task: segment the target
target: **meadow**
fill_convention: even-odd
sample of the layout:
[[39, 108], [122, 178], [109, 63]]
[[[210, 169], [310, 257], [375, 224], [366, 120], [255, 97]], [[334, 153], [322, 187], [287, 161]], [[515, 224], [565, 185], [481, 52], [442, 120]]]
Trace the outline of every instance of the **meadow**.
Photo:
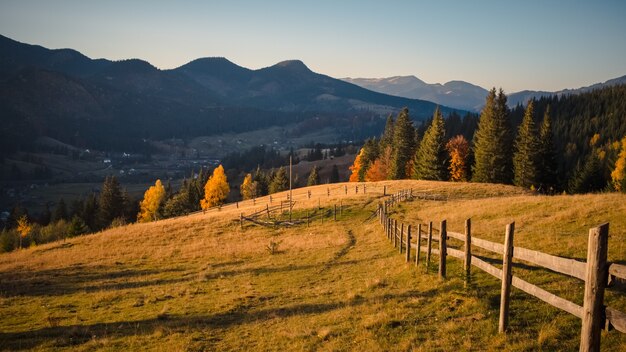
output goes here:
[[[453, 351], [538, 351], [577, 350], [579, 342], [580, 320], [516, 289], [512, 292], [510, 328], [506, 334], [497, 334], [500, 281], [474, 268], [470, 285], [464, 285], [461, 260], [448, 258], [448, 279], [441, 281], [437, 278], [436, 257], [429, 269], [409, 263], [389, 244], [379, 223], [370, 217], [383, 199], [383, 186], [388, 194], [404, 189], [442, 196], [443, 200], [411, 200], [392, 208], [392, 217], [414, 224], [447, 219], [449, 231], [462, 232], [465, 218], [472, 218], [473, 236], [503, 243], [505, 224], [516, 221], [515, 244], [547, 253], [585, 260], [588, 229], [605, 222], [610, 222], [609, 261], [626, 262], [626, 196], [619, 194], [540, 196], [512, 186], [481, 184], [414, 181], [405, 180], [363, 184], [339, 184], [294, 189], [294, 217], [316, 208], [340, 205], [343, 210], [335, 222], [331, 216], [321, 221], [284, 228], [266, 228], [246, 222], [242, 228], [238, 217], [266, 207], [269, 196], [183, 217], [110, 229], [99, 233], [0, 255], [0, 350], [168, 350], [214, 350]], [[581, 304], [583, 282], [516, 262], [513, 273], [549, 291]], [[613, 331], [602, 333], [602, 350], [626, 351], [626, 335]], [[607, 291], [606, 302], [626, 312], [626, 288], [620, 283]], [[286, 198], [287, 192], [273, 195], [273, 205]], [[267, 248], [273, 244], [277, 250], [272, 254]]]

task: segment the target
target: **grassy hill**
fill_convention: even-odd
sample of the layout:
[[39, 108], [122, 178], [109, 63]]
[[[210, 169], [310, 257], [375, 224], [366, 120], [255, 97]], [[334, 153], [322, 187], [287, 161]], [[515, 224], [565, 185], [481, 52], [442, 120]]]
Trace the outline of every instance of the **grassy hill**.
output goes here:
[[[534, 351], [577, 350], [581, 321], [513, 288], [509, 334], [497, 335], [500, 282], [475, 268], [472, 283], [464, 288], [460, 260], [448, 258], [448, 280], [438, 281], [434, 263], [429, 270], [407, 263], [387, 241], [377, 220], [367, 220], [380, 202], [384, 184], [388, 193], [411, 187], [416, 192], [444, 195], [447, 201], [415, 200], [393, 207], [394, 217], [412, 223], [448, 219], [448, 230], [462, 232], [464, 218], [472, 217], [474, 236], [503, 242], [505, 223], [516, 221], [516, 245], [558, 255], [585, 258], [588, 228], [610, 221], [609, 260], [626, 261], [626, 195], [615, 194], [539, 197], [513, 186], [415, 181], [390, 181], [370, 184], [355, 195], [355, 184], [326, 185], [294, 190], [295, 216], [312, 209], [342, 204], [344, 210], [336, 222], [330, 218], [290, 228], [269, 229], [247, 223], [241, 230], [238, 217], [266, 207], [267, 197], [198, 214], [146, 224], [136, 224], [0, 256], [0, 350], [78, 350], [386, 350], [447, 351], [451, 350]], [[513, 268], [515, 274], [554, 293], [581, 304], [582, 282], [525, 266]], [[603, 351], [626, 350], [626, 336], [614, 331], [602, 336]], [[626, 312], [624, 286], [607, 291], [606, 302]], [[272, 255], [266, 248], [271, 242], [278, 243], [278, 252]], [[273, 195], [273, 205], [286, 198], [286, 193]]]

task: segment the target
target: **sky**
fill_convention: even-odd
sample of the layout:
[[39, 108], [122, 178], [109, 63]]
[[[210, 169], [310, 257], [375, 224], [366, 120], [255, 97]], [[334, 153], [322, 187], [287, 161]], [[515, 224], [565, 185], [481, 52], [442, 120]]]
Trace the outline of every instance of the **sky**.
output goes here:
[[92, 58], [122, 59], [141, 58], [162, 69], [174, 68], [200, 57], [225, 57], [239, 65], [254, 69], [266, 67], [287, 59], [300, 59], [314, 71], [338, 78], [347, 77], [377, 78], [411, 74], [429, 83], [444, 83], [451, 80], [463, 80], [486, 88], [499, 87], [510, 93], [526, 89], [555, 91], [566, 88], [576, 88], [626, 75], [626, 1], [615, 0], [579, 1], [536, 0], [522, 1], [489, 0], [393, 1], [312, 0], [307, 1], [239, 0], [222, 1], [54, 0], [0, 0], [0, 34], [19, 41], [51, 48], [73, 48]]

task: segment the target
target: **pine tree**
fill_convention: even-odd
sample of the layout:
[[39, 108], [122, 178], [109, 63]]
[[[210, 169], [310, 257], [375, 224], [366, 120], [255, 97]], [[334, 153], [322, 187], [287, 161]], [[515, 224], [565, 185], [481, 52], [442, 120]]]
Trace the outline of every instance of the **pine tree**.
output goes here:
[[338, 168], [336, 164], [333, 164], [331, 171], [330, 179], [330, 183], [337, 183], [341, 180], [340, 179]]
[[77, 215], [74, 215], [68, 227], [67, 232], [68, 237], [75, 237], [86, 233], [90, 231], [89, 230], [87, 226], [81, 217]]
[[378, 157], [379, 155], [379, 147], [380, 147], [375, 138], [367, 140], [362, 148], [363, 153], [360, 160], [361, 166], [358, 172], [358, 180], [362, 182], [365, 180], [365, 176], [369, 168]]
[[260, 165], [259, 167], [258, 165], [253, 178], [253, 181], [257, 183], [257, 196], [263, 196], [268, 194], [269, 188], [269, 184], [267, 175], [260, 169]]
[[244, 178], [242, 185], [240, 187], [240, 193], [243, 200], [251, 199], [256, 197], [257, 189], [256, 191], [257, 186], [257, 182], [252, 180], [252, 176], [249, 172]]
[[597, 150], [594, 150], [587, 158], [583, 165], [577, 167], [573, 177], [570, 181], [569, 189], [570, 193], [581, 193], [598, 192], [605, 188], [607, 182], [604, 176], [602, 162], [598, 155]]
[[414, 155], [412, 176], [414, 179], [435, 180], [447, 180], [448, 176], [447, 157], [445, 147], [445, 127], [443, 118], [438, 107], [434, 114], [433, 121], [426, 131], [418, 149]]
[[317, 166], [313, 166], [312, 170], [311, 171], [307, 180], [307, 186], [312, 186], [319, 185], [320, 183], [320, 179]]
[[271, 182], [269, 186], [269, 193], [271, 194], [287, 190], [289, 181], [287, 177], [286, 170], [284, 167], [280, 167], [273, 177]]
[[124, 202], [120, 185], [115, 176], [109, 176], [105, 178], [100, 194], [98, 216], [99, 228], [104, 228], [108, 227], [112, 220], [118, 217], [122, 217], [124, 214]]
[[226, 175], [223, 167], [220, 164], [213, 172], [212, 176], [208, 178], [204, 188], [204, 198], [200, 201], [200, 205], [203, 210], [205, 210], [211, 207], [223, 204], [227, 198], [230, 190]]
[[469, 154], [469, 144], [462, 134], [450, 139], [446, 145], [446, 148], [450, 156], [450, 163], [449, 167], [450, 175], [450, 180], [454, 182], [467, 181], [467, 170], [468, 166], [467, 161]]
[[393, 142], [394, 132], [394, 120], [392, 114], [390, 114], [387, 119], [385, 127], [382, 135], [380, 141], [380, 145], [379, 150], [381, 151], [385, 150], [387, 146], [392, 146]]
[[163, 213], [165, 217], [172, 217], [184, 215], [188, 214], [192, 211], [192, 207], [190, 207], [189, 193], [182, 189], [176, 194], [171, 198], [167, 200], [163, 207]]
[[137, 217], [138, 222], [148, 222], [155, 221], [161, 218], [161, 209], [162, 205], [165, 200], [166, 191], [160, 180], [161, 179], [157, 179], [154, 186], [149, 187], [146, 191], [143, 199], [140, 204], [140, 211]]
[[554, 138], [552, 129], [552, 125], [550, 113], [550, 106], [547, 106], [542, 123], [540, 127], [539, 136], [539, 151], [538, 182], [540, 190], [545, 193], [552, 193], [556, 190], [558, 170], [557, 157], [554, 145]]
[[496, 97], [496, 89], [492, 88], [489, 92], [487, 97], [485, 106], [481, 112], [477, 130], [474, 136], [474, 153], [475, 163], [473, 169], [473, 182], [510, 183], [512, 167], [511, 142], [512, 142], [508, 114], [508, 109], [506, 105], [506, 97], [501, 89]]
[[404, 108], [399, 114], [397, 118], [393, 129], [394, 133], [392, 143], [392, 154], [391, 158], [388, 179], [402, 179], [406, 178], [406, 165], [411, 159], [414, 153], [415, 129], [411, 120], [410, 119], [408, 109]]
[[514, 178], [514, 184], [524, 188], [535, 187], [537, 186], [539, 154], [540, 151], [534, 121], [534, 104], [532, 100], [528, 102], [522, 122], [519, 127], [517, 136], [514, 144], [515, 152], [513, 156]]

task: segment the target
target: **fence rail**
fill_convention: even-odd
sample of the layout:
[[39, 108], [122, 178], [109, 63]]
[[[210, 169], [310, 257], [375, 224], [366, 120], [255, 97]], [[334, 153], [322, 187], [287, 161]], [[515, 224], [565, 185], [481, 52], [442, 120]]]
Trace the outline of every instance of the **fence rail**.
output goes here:
[[[420, 223], [416, 226], [399, 222], [389, 215], [390, 209], [402, 201], [417, 198], [411, 190], [404, 190], [390, 196], [378, 208], [379, 220], [388, 238], [401, 254], [404, 248], [407, 263], [411, 261], [411, 252], [415, 251], [415, 265], [419, 265], [421, 251], [426, 253], [425, 267], [429, 268], [432, 254], [439, 256], [438, 276], [444, 280], [446, 276], [446, 257], [450, 256], [464, 261], [465, 280], [470, 281], [471, 266], [474, 266], [502, 281], [499, 324], [499, 332], [505, 332], [508, 326], [510, 294], [511, 285], [555, 307], [582, 319], [580, 351], [599, 351], [600, 341], [600, 331], [603, 327], [608, 330], [614, 329], [622, 333], [626, 333], [626, 314], [609, 306], [604, 306], [604, 289], [616, 279], [626, 279], [626, 265], [607, 262], [608, 240], [608, 223], [589, 230], [587, 262], [583, 262], [575, 259], [561, 257], [524, 248], [514, 246], [514, 223], [507, 225], [504, 244], [490, 241], [472, 236], [470, 218], [465, 221], [465, 233], [447, 231], [447, 224], [445, 220], [441, 221], [439, 229], [433, 229], [433, 222], [429, 222], [427, 231], [421, 231], [426, 225]], [[582, 306], [558, 296], [513, 275], [513, 259], [528, 263], [581, 280], [585, 281], [584, 301]], [[472, 246], [497, 254], [502, 255], [502, 269], [490, 264], [478, 256], [472, 254]], [[447, 244], [448, 238], [464, 242], [464, 250], [449, 248]], [[417, 228], [414, 241], [412, 241], [411, 228]], [[426, 247], [422, 246], [422, 239], [426, 239]], [[438, 249], [433, 248], [433, 243], [438, 243]], [[433, 237], [433, 231], [437, 232], [439, 236]]]

